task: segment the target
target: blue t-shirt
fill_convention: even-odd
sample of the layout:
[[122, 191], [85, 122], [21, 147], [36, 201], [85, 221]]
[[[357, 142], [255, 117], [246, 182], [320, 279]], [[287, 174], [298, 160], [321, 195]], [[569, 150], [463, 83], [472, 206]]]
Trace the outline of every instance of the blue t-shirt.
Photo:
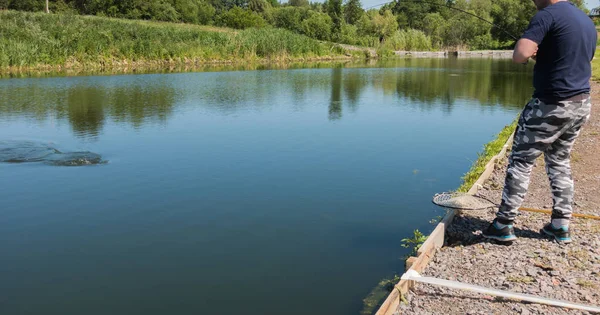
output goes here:
[[534, 97], [547, 100], [561, 100], [590, 91], [591, 63], [596, 48], [597, 34], [594, 24], [588, 16], [571, 3], [567, 1], [562, 1], [549, 6], [537, 12], [522, 37], [533, 41], [538, 44], [537, 56], [534, 71], [533, 85], [535, 90]]

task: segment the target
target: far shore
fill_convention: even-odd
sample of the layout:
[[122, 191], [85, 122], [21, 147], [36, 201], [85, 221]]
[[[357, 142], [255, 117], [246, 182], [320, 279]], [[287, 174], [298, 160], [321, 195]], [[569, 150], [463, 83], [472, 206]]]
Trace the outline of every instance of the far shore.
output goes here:
[[393, 57], [379, 59], [375, 52], [370, 58], [364, 58], [353, 55], [304, 58], [258, 59], [214, 60], [195, 60], [191, 59], [173, 60], [142, 60], [138, 61], [124, 60], [115, 60], [108, 63], [106, 61], [95, 63], [72, 63], [64, 65], [43, 65], [19, 67], [10, 67], [0, 68], [0, 78], [19, 77], [52, 76], [52, 75], [105, 74], [139, 73], [152, 72], [182, 72], [208, 70], [226, 70], [237, 69], [246, 70], [279, 69], [325, 66], [335, 64], [353, 62], [375, 62], [386, 59], [417, 58], [488, 58], [503, 59], [512, 57], [512, 50], [487, 50], [483, 51], [395, 51]]

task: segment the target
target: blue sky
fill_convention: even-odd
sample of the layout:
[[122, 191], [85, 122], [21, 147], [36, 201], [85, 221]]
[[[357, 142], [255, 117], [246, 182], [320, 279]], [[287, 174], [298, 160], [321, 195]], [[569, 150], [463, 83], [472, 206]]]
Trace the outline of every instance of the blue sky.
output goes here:
[[[384, 3], [390, 0], [361, 0], [361, 2], [363, 6], [363, 8], [365, 8], [379, 4]], [[585, 0], [584, 3], [585, 3], [587, 8], [590, 9], [600, 6], [600, 0]]]
[[592, 9], [600, 6], [600, 0], [589, 0], [584, 2], [587, 8], [591, 10]]

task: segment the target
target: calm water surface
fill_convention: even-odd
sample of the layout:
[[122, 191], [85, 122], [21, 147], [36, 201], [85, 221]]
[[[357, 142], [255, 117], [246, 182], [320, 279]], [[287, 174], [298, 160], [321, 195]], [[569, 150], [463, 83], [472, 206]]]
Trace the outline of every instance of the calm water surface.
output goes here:
[[381, 279], [402, 272], [404, 250], [399, 243], [415, 229], [429, 232], [433, 226], [427, 222], [443, 212], [429, 202], [434, 193], [456, 188], [484, 144], [515, 118], [531, 92], [530, 69], [507, 61], [440, 59], [412, 59], [362, 66], [309, 69], [10, 79], [0, 80], [0, 141], [34, 141], [49, 144], [62, 151], [92, 151], [109, 160], [109, 164], [85, 167], [57, 167], [40, 163], [0, 164], [0, 314], [359, 314], [364, 298]]

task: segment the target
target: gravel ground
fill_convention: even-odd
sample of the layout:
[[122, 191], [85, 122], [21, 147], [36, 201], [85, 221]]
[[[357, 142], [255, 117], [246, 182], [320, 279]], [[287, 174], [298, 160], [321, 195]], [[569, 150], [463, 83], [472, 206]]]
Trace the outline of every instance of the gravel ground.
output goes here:
[[[471, 284], [591, 305], [600, 306], [600, 221], [585, 219], [574, 219], [571, 224], [573, 243], [566, 245], [559, 244], [538, 233], [542, 226], [550, 220], [550, 215], [522, 212], [515, 224], [515, 230], [518, 240], [509, 246], [485, 240], [480, 235], [494, 217], [494, 210], [464, 212], [456, 217], [447, 232], [445, 247], [438, 251], [423, 273], [427, 276], [459, 281]], [[481, 294], [418, 283], [407, 296], [408, 303], [401, 303], [398, 314], [591, 314], [587, 312], [536, 304], [512, 301]], [[575, 184], [575, 212], [592, 214], [600, 216], [600, 113], [597, 113], [600, 100], [600, 84], [592, 82], [593, 113], [577, 141], [572, 156], [572, 165]], [[551, 209], [552, 203], [551, 194], [542, 159], [538, 159], [533, 172], [528, 195], [523, 203], [524, 207]], [[496, 164], [495, 171], [479, 193], [499, 203], [503, 186], [506, 167], [506, 158]]]

